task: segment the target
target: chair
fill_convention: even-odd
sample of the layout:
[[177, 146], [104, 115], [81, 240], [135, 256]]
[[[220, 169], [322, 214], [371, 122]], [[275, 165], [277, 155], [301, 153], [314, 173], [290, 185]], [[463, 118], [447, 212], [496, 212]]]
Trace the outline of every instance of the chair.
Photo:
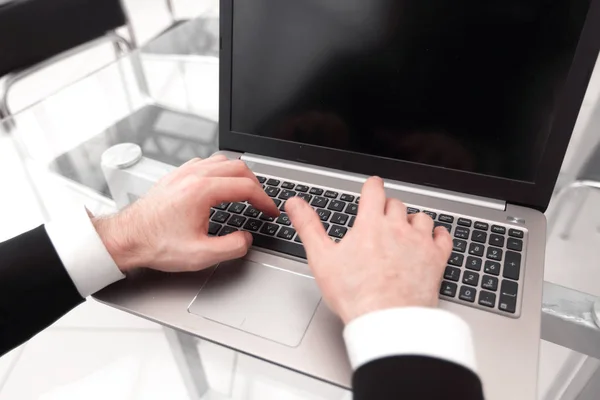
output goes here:
[[[8, 125], [8, 119], [12, 114], [8, 104], [8, 94], [13, 85], [36, 72], [67, 58], [105, 42], [112, 43], [118, 55], [133, 49], [136, 44], [135, 33], [121, 0], [0, 0], [0, 85], [0, 120], [6, 119]], [[117, 28], [126, 27], [130, 40], [117, 33]], [[10, 130], [10, 126], [5, 126], [6, 130]], [[172, 9], [171, 0], [168, 8]]]

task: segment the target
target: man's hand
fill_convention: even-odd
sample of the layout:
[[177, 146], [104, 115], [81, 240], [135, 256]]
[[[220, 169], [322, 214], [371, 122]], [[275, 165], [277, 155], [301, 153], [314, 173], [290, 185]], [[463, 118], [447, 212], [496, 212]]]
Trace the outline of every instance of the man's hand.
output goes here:
[[94, 224], [106, 247], [120, 269], [124, 272], [137, 267], [147, 267], [168, 272], [197, 271], [220, 262], [245, 256], [252, 242], [252, 234], [239, 231], [223, 237], [209, 237], [207, 233], [210, 215], [210, 207], [226, 202], [248, 201], [255, 207], [271, 216], [278, 217], [279, 211], [273, 201], [265, 193], [254, 175], [241, 160], [230, 161], [221, 154], [204, 160], [193, 159], [165, 177], [141, 199], [114, 216], [93, 219]]
[[435, 307], [438, 303], [438, 293], [444, 269], [452, 248], [452, 239], [445, 228], [439, 226], [432, 235], [434, 224], [430, 217], [422, 213], [407, 216], [406, 207], [400, 200], [386, 198], [382, 179], [376, 177], [368, 179], [363, 188], [357, 218], [351, 232], [339, 243], [334, 243], [327, 235], [320, 220], [312, 208], [300, 198], [294, 198], [287, 201], [286, 210], [305, 247], [311, 269], [327, 303], [342, 319], [345, 324], [367, 313], [389, 308], [413, 306]]

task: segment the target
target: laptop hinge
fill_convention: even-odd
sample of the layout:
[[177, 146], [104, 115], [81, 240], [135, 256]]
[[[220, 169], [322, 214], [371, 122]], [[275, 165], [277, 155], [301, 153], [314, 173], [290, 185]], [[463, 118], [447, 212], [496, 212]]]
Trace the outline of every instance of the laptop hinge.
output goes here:
[[[505, 201], [451, 191], [443, 189], [432, 188], [425, 186], [385, 179], [385, 187], [396, 190], [458, 202], [501, 211], [506, 211], [506, 203]], [[349, 172], [345, 172], [325, 167], [315, 166], [301, 163], [245, 153], [242, 155], [241, 159], [248, 163], [252, 162], [272, 166], [315, 174], [362, 183], [367, 179], [366, 175]]]

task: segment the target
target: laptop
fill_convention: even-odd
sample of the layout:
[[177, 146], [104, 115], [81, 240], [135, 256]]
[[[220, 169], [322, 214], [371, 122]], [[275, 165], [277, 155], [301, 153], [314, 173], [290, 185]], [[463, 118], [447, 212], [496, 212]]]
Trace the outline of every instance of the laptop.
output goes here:
[[237, 350], [342, 387], [350, 387], [352, 373], [344, 350], [341, 321], [325, 306], [307, 263], [304, 248], [284, 211], [287, 199], [298, 195], [313, 206], [332, 240], [339, 242], [351, 231], [359, 207], [361, 186], [371, 174], [384, 177], [387, 195], [406, 202], [409, 213], [424, 212], [451, 233], [454, 246], [440, 288], [440, 307], [461, 316], [472, 327], [480, 376], [488, 399], [536, 399], [546, 228], [544, 217], [598, 53], [600, 38], [600, 0], [508, 1], [504, 2], [392, 0], [221, 0], [220, 101], [219, 149], [230, 158], [244, 160], [283, 213], [275, 221], [245, 202], [220, 204], [211, 211], [210, 235], [221, 236], [242, 229], [254, 235], [254, 247], [243, 259], [223, 263], [193, 279], [169, 276], [144, 285], [130, 280], [119, 284], [128, 288], [127, 296], [113, 288], [100, 294], [101, 300]]

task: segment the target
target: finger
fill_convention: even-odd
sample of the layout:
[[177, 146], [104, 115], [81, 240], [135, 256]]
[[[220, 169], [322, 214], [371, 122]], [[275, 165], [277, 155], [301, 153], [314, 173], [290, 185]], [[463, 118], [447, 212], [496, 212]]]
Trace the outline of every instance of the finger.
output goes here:
[[304, 246], [309, 257], [316, 257], [322, 251], [333, 244], [327, 234], [319, 217], [310, 205], [302, 199], [295, 197], [287, 201], [285, 207], [286, 211]]
[[261, 185], [254, 174], [242, 160], [229, 160], [224, 162], [217, 162], [207, 166], [198, 164], [198, 171], [202, 176], [211, 177], [243, 177], [251, 179], [258, 185]]
[[417, 230], [428, 234], [432, 234], [434, 223], [431, 217], [424, 213], [419, 213], [412, 215], [411, 221], [411, 225]]
[[276, 217], [280, 214], [279, 210], [271, 198], [263, 191], [261, 186], [257, 185], [253, 180], [247, 178], [225, 177], [209, 178], [205, 180], [205, 184], [202, 191], [210, 206], [215, 206], [224, 202], [236, 202], [247, 201], [251, 203], [254, 207], [272, 217]]
[[252, 244], [253, 238], [249, 232], [238, 231], [221, 237], [214, 237], [208, 238], [208, 248], [210, 252], [209, 256], [211, 265], [221, 262], [240, 258], [246, 255]]
[[386, 202], [385, 211], [385, 215], [390, 218], [394, 221], [400, 223], [407, 223], [407, 210], [405, 204], [401, 201], [397, 199], [393, 198], [388, 198]]
[[202, 160], [204, 165], [207, 165], [215, 163], [224, 162], [229, 160], [225, 155], [221, 154], [215, 154], [206, 159]]
[[446, 228], [440, 226], [435, 229], [433, 235], [434, 242], [447, 256], [449, 258], [452, 251], [453, 245], [452, 237]]
[[373, 220], [384, 215], [386, 200], [386, 196], [384, 188], [384, 183], [382, 179], [378, 177], [370, 177], [365, 183], [362, 189], [357, 219], [368, 219]]
[[195, 158], [193, 158], [190, 160], [181, 165], [180, 168], [182, 168], [187, 167], [196, 163], [202, 161], [202, 159], [197, 157]]

